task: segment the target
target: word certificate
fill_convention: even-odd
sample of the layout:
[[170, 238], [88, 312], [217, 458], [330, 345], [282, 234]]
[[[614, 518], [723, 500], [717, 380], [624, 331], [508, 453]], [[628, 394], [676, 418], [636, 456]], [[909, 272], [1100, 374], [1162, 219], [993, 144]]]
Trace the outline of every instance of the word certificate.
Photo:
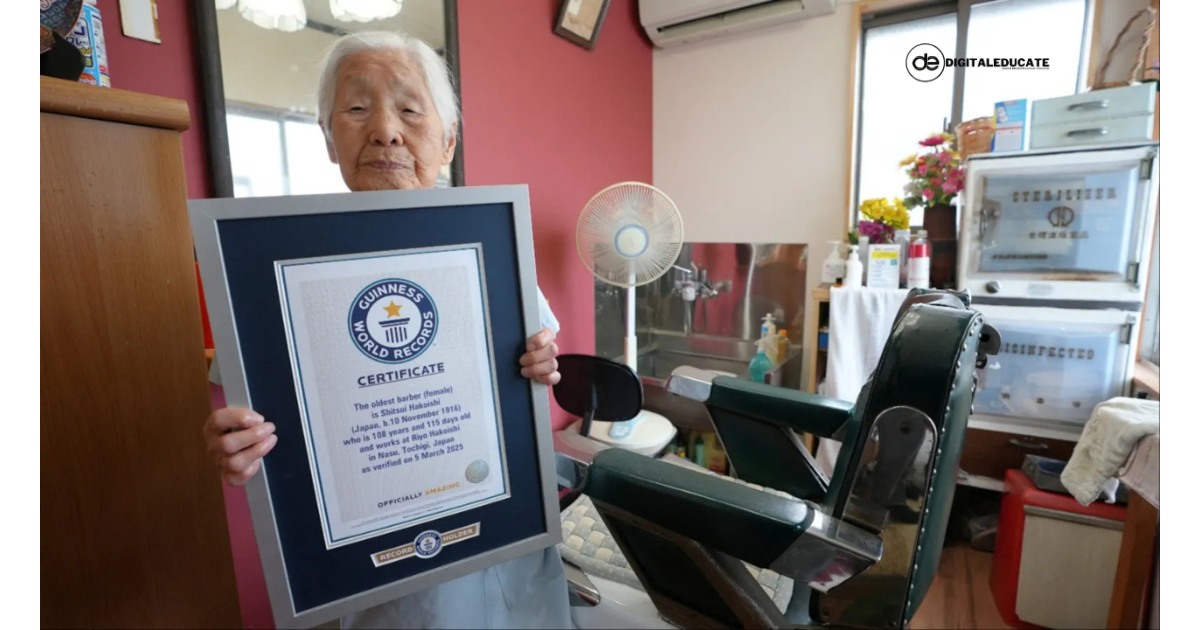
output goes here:
[[508, 498], [510, 491], [504, 457], [482, 254], [478, 245], [446, 247], [276, 262], [277, 279], [303, 428], [327, 549], [361, 541]]

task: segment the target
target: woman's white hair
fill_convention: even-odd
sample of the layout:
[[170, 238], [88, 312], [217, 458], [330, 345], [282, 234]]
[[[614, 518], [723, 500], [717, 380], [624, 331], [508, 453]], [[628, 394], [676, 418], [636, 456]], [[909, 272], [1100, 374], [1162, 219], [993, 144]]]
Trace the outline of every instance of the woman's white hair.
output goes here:
[[434, 106], [443, 124], [443, 142], [448, 144], [452, 136], [456, 134], [456, 125], [460, 116], [459, 104], [454, 91], [447, 64], [428, 44], [405, 33], [386, 31], [372, 31], [353, 33], [340, 37], [325, 55], [318, 88], [318, 117], [327, 137], [330, 138], [330, 122], [331, 112], [336, 96], [338, 68], [343, 59], [352, 54], [366, 50], [400, 50], [411, 54], [422, 66]]

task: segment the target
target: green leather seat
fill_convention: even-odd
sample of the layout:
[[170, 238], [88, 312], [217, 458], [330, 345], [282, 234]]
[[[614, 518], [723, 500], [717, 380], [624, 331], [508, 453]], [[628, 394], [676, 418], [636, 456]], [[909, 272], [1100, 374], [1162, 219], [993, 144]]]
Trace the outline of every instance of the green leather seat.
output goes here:
[[[705, 402], [737, 478], [796, 496], [793, 500], [615, 448], [597, 453], [587, 470], [580, 489], [590, 497], [663, 617], [683, 627], [841, 627], [902, 628], [911, 620], [935, 576], [955, 488], [957, 468], [976, 384], [976, 366], [999, 349], [999, 337], [969, 305], [969, 296], [950, 292], [913, 290], [897, 316], [879, 363], [854, 404], [680, 367], [667, 384], [668, 391]], [[749, 575], [743, 561], [795, 579], [792, 602], [784, 611], [772, 604]], [[821, 475], [799, 437], [804, 432], [843, 443], [832, 478]]]

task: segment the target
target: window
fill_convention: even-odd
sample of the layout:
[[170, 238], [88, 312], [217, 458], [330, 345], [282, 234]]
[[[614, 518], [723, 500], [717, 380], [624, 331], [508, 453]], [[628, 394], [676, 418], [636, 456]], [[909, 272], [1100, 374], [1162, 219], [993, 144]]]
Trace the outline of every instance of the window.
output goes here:
[[[338, 166], [330, 161], [324, 136], [315, 120], [310, 116], [276, 111], [228, 106], [227, 123], [235, 197], [277, 196], [290, 195], [341, 193], [348, 192]], [[439, 175], [437, 187], [448, 187], [450, 171], [447, 164]]]
[[[1017, 98], [1038, 99], [1077, 93], [1086, 83], [1081, 80], [1087, 63], [1084, 52], [1090, 39], [1089, 18], [1090, 0], [961, 0], [926, 5], [889, 14], [864, 15], [862, 44], [855, 195], [852, 202], [856, 210], [862, 199], [902, 197], [907, 179], [897, 163], [920, 148], [915, 144], [927, 133], [943, 130], [952, 132], [958, 122], [991, 115], [996, 102]], [[902, 70], [905, 57], [914, 46], [925, 43], [935, 45], [946, 56], [958, 58], [1034, 57], [1050, 59], [1049, 70], [1008, 70], [1000, 68], [948, 68], [935, 80], [921, 83]], [[912, 210], [912, 225], [920, 226], [923, 218], [920, 208]]]

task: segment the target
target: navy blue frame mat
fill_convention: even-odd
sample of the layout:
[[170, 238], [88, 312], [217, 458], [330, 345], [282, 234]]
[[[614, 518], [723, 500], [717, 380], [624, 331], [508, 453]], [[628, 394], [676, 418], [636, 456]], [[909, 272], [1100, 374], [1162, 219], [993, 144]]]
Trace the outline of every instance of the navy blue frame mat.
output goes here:
[[[263, 462], [294, 608], [298, 613], [546, 533], [532, 397], [528, 380], [520, 375], [519, 358], [531, 333], [524, 325], [513, 212], [509, 203], [222, 220], [217, 227], [249, 394], [255, 410], [277, 426], [278, 443]], [[349, 545], [326, 550], [291, 369], [274, 264], [282, 260], [464, 244], [481, 243], [511, 495], [509, 499]], [[429, 529], [444, 532], [477, 522], [481, 523], [480, 536], [445, 547], [433, 559], [410, 558], [375, 568], [371, 554], [412, 542], [419, 532]]]

